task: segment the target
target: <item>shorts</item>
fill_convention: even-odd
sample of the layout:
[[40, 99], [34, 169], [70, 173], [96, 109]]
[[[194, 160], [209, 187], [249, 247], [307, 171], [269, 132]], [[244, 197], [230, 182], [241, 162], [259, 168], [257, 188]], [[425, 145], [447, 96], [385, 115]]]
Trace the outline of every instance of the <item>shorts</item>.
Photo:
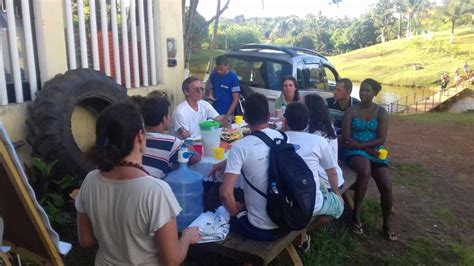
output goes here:
[[316, 212], [313, 212], [313, 216], [319, 216], [324, 215], [331, 216], [337, 219], [341, 216], [344, 210], [344, 203], [341, 197], [336, 194], [332, 192], [326, 192], [322, 191], [323, 197], [324, 199], [323, 204], [320, 210]]
[[[339, 191], [341, 191], [343, 189], [344, 185], [344, 183], [338, 187]], [[327, 190], [328, 192], [332, 192], [332, 190], [329, 186]]]

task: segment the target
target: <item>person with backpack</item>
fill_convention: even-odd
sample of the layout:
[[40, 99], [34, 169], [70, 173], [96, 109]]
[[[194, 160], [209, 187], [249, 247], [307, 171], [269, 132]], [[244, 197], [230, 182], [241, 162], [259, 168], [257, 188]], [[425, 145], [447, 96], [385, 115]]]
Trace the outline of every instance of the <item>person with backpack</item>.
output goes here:
[[[281, 228], [270, 218], [266, 210], [267, 204], [267, 199], [258, 193], [255, 189], [266, 192], [269, 184], [268, 171], [270, 160], [269, 152], [270, 148], [259, 137], [250, 135], [235, 142], [230, 150], [224, 173], [223, 183], [220, 188], [220, 195], [221, 201], [226, 209], [231, 214], [230, 223], [230, 230], [252, 239], [266, 241], [275, 240], [289, 232]], [[270, 115], [268, 102], [265, 96], [259, 93], [255, 93], [247, 98], [245, 104], [245, 118], [252, 132], [262, 132], [271, 139], [284, 138], [281, 133], [268, 127], [268, 122]], [[243, 173], [249, 182], [244, 182], [244, 197], [245, 205], [236, 201], [233, 193], [234, 187], [238, 178]], [[250, 184], [255, 187], [253, 189]]]
[[[343, 201], [340, 195], [336, 170], [337, 162], [336, 158], [332, 154], [332, 150], [328, 143], [323, 137], [305, 132], [309, 119], [309, 112], [307, 107], [303, 103], [297, 102], [289, 104], [284, 115], [285, 119], [284, 123], [288, 131], [285, 132], [288, 138], [288, 142], [297, 145], [296, 153], [300, 155], [313, 173], [316, 186], [316, 200], [313, 212], [314, 216], [324, 215], [328, 215], [338, 219], [344, 210]], [[328, 178], [328, 182], [330, 186], [331, 192], [322, 192], [320, 188], [319, 168], [324, 169]]]
[[[326, 224], [334, 218], [337, 219], [342, 215], [344, 208], [344, 202], [340, 194], [336, 169], [337, 165], [337, 158], [332, 154], [332, 150], [326, 139], [318, 135], [304, 132], [308, 125], [309, 117], [309, 110], [303, 103], [299, 102], [288, 104], [285, 114], [284, 127], [288, 130], [284, 132], [288, 138], [288, 142], [297, 146], [296, 153], [300, 155], [313, 173], [314, 177], [316, 194], [313, 215], [317, 217], [316, 221], [312, 223], [311, 230], [314, 230], [321, 225]], [[325, 174], [326, 174], [331, 192], [326, 190], [321, 190], [319, 173], [320, 169], [324, 169]], [[304, 251], [309, 250], [310, 244], [310, 239], [309, 235], [304, 234], [300, 248]]]

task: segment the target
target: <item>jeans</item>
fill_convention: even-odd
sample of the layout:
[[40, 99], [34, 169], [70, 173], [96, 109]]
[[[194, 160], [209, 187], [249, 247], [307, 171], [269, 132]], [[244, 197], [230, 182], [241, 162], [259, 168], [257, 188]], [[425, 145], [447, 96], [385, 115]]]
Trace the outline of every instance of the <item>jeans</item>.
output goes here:
[[[230, 231], [235, 232], [244, 236], [251, 239], [259, 241], [271, 241], [276, 240], [288, 233], [288, 231], [280, 229], [275, 229], [267, 230], [258, 228], [254, 226], [249, 222], [247, 213], [246, 213], [238, 218], [234, 216], [230, 216]], [[239, 213], [240, 214], [243, 212]]]

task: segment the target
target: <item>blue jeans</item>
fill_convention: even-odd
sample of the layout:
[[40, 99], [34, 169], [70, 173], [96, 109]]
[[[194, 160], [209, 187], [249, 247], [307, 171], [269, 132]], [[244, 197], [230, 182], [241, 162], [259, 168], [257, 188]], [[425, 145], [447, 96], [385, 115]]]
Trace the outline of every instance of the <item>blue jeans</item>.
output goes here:
[[276, 240], [288, 233], [288, 231], [280, 229], [276, 229], [268, 230], [258, 228], [254, 226], [249, 222], [247, 213], [244, 215], [240, 216], [240, 218], [233, 216], [230, 217], [230, 231], [235, 232], [244, 236], [251, 239], [259, 241], [271, 241]]

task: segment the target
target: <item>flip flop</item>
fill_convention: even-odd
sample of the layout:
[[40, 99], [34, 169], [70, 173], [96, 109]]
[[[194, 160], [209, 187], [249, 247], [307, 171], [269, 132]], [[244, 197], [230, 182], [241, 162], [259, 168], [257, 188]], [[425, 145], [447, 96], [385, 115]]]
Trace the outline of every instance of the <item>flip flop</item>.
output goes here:
[[358, 235], [363, 235], [364, 233], [364, 231], [362, 227], [362, 224], [357, 224], [353, 223], [352, 226], [352, 232]]
[[381, 229], [381, 233], [384, 239], [388, 241], [398, 241], [399, 239], [398, 240], [398, 235], [394, 232], [386, 231], [388, 230]]
[[298, 249], [303, 253], [307, 253], [310, 249], [311, 240], [311, 236], [310, 235], [306, 235], [306, 239], [305, 240], [302, 244], [298, 246]]

